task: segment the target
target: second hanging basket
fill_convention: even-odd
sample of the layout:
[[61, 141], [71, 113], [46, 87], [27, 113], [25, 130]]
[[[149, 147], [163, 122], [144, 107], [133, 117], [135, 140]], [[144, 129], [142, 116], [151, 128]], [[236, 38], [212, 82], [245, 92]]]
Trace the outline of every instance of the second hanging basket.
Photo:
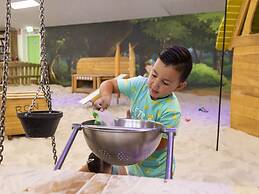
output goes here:
[[63, 116], [63, 112], [59, 111], [33, 111], [31, 112], [23, 112], [17, 113], [17, 117], [19, 118], [27, 136], [30, 137], [36, 137], [41, 138], [45, 137], [45, 138], [49, 137], [54, 136], [56, 130], [59, 122], [62, 116]]

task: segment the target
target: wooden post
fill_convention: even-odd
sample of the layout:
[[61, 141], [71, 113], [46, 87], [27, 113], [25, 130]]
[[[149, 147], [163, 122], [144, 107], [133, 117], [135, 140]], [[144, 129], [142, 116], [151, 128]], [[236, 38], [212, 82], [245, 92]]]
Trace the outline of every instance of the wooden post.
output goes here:
[[229, 47], [228, 49], [232, 49], [233, 47], [233, 41], [236, 37], [241, 35], [242, 33], [243, 26], [244, 24], [248, 9], [250, 2], [250, 0], [246, 0], [248, 1], [243, 1], [243, 4], [242, 2], [241, 7], [238, 18], [237, 17], [236, 27], [233, 34], [230, 42]]
[[120, 47], [119, 42], [117, 45], [116, 43], [116, 47], [115, 60], [115, 76], [118, 76], [120, 73]]
[[135, 54], [134, 49], [131, 45], [131, 43], [129, 43], [129, 71], [130, 75], [128, 76], [133, 77], [136, 75], [135, 59]]
[[251, 0], [249, 6], [246, 17], [243, 29], [242, 35], [246, 35], [251, 33], [252, 28], [252, 24], [253, 20], [257, 7], [259, 0]]
[[96, 83], [97, 87], [93, 89], [99, 88], [101, 84], [101, 76], [97, 76], [96, 78], [92, 78], [96, 80]]

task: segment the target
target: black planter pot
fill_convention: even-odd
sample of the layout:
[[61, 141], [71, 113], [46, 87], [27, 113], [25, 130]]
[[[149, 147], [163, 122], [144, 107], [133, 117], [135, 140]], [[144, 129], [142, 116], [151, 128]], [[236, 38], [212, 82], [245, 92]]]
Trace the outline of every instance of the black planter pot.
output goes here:
[[63, 115], [63, 112], [57, 111], [34, 111], [30, 112], [23, 112], [17, 113], [17, 117], [19, 118], [27, 136], [30, 137], [38, 138], [45, 137], [49, 137], [54, 136], [57, 127], [60, 120]]

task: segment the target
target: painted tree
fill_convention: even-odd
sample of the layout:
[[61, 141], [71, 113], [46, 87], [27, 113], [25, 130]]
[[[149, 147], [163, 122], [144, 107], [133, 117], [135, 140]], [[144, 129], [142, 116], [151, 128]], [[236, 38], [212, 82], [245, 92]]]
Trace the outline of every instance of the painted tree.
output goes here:
[[140, 25], [141, 30], [151, 37], [159, 41], [163, 48], [173, 44], [180, 44], [193, 49], [194, 62], [199, 63], [202, 57], [203, 53], [207, 53], [209, 52], [213, 53], [213, 65], [215, 69], [218, 67], [217, 58], [217, 52], [215, 49], [216, 33], [221, 20], [224, 13], [207, 13], [205, 14], [199, 14], [176, 16], [171, 17], [155, 18], [139, 20], [134, 21], [135, 24]]

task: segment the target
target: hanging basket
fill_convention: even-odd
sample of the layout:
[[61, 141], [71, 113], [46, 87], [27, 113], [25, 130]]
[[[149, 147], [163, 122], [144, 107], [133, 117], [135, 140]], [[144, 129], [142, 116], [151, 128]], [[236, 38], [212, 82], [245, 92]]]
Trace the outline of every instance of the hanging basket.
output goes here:
[[33, 137], [37, 138], [44, 137], [49, 137], [54, 136], [56, 129], [58, 125], [59, 121], [63, 115], [63, 112], [57, 111], [34, 111], [30, 112], [23, 112], [17, 113], [17, 116], [20, 120], [25, 132], [28, 137]]

